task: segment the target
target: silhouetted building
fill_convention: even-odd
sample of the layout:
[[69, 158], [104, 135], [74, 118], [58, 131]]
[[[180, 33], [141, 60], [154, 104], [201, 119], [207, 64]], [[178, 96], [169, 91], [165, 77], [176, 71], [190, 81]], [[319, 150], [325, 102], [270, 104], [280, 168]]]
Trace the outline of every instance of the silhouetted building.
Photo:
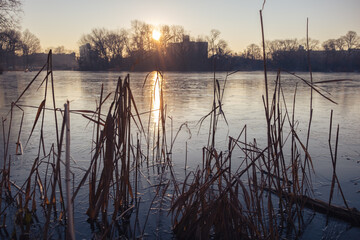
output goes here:
[[183, 35], [183, 41], [178, 43], [169, 43], [166, 53], [166, 68], [169, 70], [206, 70], [208, 63], [208, 42], [198, 42], [190, 41], [189, 35]]

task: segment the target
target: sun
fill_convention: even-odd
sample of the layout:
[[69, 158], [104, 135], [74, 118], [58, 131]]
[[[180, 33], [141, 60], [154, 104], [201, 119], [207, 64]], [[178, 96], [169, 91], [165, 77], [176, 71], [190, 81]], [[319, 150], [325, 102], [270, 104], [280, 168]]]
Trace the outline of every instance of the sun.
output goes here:
[[161, 35], [160, 31], [156, 30], [153, 30], [152, 34], [152, 38], [157, 41], [160, 39]]

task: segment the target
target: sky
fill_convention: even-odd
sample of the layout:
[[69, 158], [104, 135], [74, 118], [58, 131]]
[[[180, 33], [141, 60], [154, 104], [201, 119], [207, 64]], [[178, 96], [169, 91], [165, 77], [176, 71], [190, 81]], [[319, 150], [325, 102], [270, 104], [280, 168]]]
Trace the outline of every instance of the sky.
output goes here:
[[[178, 1], [172, 0], [132, 0], [128, 1], [118, 0], [23, 0], [23, 12], [21, 16], [21, 30], [27, 29], [39, 38], [43, 49], [51, 47], [63, 46], [67, 49], [78, 51], [79, 40], [83, 34], [90, 33], [93, 28], [105, 28], [111, 30], [131, 28], [131, 20], [139, 20], [157, 26], [165, 24], [170, 25], [182, 25], [192, 38], [209, 35], [212, 28], [221, 31], [221, 38], [226, 40], [232, 50], [238, 53], [243, 52], [246, 47], [252, 43], [261, 44], [261, 32], [259, 11], [262, 7], [264, 0], [182, 0]], [[267, 0], [263, 10], [263, 17], [266, 40], [297, 38], [301, 39], [306, 37], [306, 27], [307, 17], [309, 20], [309, 36], [322, 42], [331, 38], [337, 38], [344, 35], [350, 30], [355, 31], [360, 35], [360, 0]]]

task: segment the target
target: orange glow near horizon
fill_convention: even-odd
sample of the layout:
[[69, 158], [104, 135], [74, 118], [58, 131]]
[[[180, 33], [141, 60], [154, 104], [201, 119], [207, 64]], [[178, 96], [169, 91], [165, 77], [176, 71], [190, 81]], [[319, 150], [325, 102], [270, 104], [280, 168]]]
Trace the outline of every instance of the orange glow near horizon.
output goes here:
[[157, 41], [160, 39], [161, 35], [160, 31], [159, 31], [155, 29], [156, 30], [153, 30], [152, 34], [152, 38]]

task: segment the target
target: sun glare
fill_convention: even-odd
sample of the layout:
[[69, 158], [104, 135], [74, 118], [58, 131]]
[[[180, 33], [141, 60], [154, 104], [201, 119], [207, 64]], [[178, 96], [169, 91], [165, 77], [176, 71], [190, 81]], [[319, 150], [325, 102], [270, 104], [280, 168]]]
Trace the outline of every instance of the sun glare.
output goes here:
[[160, 39], [161, 35], [161, 33], [157, 30], [153, 30], [152, 34], [152, 38], [157, 41]]

